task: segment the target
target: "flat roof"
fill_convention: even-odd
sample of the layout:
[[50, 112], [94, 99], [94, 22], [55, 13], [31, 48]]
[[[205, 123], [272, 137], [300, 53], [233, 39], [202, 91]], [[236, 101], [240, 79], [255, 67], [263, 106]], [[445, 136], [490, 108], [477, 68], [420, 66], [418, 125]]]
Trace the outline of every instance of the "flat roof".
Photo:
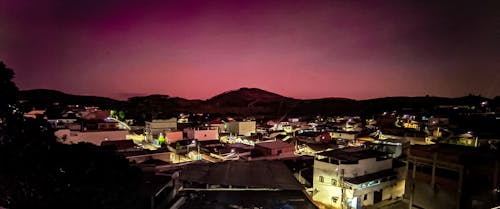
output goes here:
[[352, 178], [346, 178], [345, 181], [355, 184], [359, 184], [375, 180], [396, 175], [397, 173], [391, 169], [386, 169], [388, 170], [384, 170], [377, 172], [365, 175]]
[[255, 144], [255, 146], [258, 146], [270, 149], [277, 149], [284, 148], [292, 146], [295, 146], [292, 144], [290, 144], [286, 142], [279, 140], [275, 140], [277, 141], [273, 141], [260, 143]]
[[186, 193], [191, 195], [184, 195], [188, 198], [180, 208], [183, 209], [202, 209], [225, 208], [277, 208], [318, 209], [302, 191], [191, 191]]
[[329, 157], [335, 160], [348, 161], [356, 161], [364, 159], [383, 157], [387, 155], [386, 153], [374, 150], [366, 149], [350, 148], [346, 148], [348, 149], [339, 149], [327, 151], [319, 153], [317, 155]]

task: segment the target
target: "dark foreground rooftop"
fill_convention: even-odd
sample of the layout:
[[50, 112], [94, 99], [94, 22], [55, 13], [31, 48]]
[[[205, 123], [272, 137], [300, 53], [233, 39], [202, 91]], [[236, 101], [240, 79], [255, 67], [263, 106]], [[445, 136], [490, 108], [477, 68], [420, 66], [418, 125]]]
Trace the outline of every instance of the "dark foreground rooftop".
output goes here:
[[208, 209], [219, 208], [223, 209], [228, 208], [246, 208], [287, 209], [316, 209], [317, 207], [307, 198], [303, 192], [299, 191], [205, 191], [201, 192], [190, 192], [186, 193], [187, 200], [185, 204], [180, 207], [182, 209]]
[[227, 161], [227, 162], [212, 164], [191, 164], [186, 166], [182, 171], [180, 175], [180, 180], [188, 182], [192, 182], [200, 184], [204, 184], [229, 186], [256, 188], [263, 188], [287, 190], [301, 190], [303, 189], [301, 185], [293, 176], [283, 162], [277, 161]]

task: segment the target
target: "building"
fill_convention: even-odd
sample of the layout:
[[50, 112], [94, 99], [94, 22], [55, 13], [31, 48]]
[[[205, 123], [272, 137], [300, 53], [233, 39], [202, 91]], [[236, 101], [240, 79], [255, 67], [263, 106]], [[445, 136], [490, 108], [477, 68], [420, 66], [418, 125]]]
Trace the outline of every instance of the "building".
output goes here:
[[110, 111], [106, 110], [98, 110], [94, 108], [92, 108], [84, 111], [80, 112], [82, 118], [86, 120], [100, 120], [100, 121], [104, 120], [108, 117], [110, 116]]
[[343, 208], [358, 208], [375, 204], [384, 200], [399, 198], [403, 196], [405, 189], [405, 184], [406, 168], [405, 164], [387, 157], [385, 153], [372, 150], [353, 148], [347, 148], [328, 151], [317, 154], [314, 161], [314, 171], [312, 196], [313, 200], [330, 207]]
[[209, 123], [209, 126], [212, 127], [217, 128], [219, 133], [226, 133], [227, 125], [222, 121], [218, 120], [214, 120]]
[[158, 133], [163, 133], [167, 131], [177, 130], [177, 119], [175, 118], [172, 118], [168, 119], [160, 119], [152, 120], [150, 123], [149, 121], [145, 122], [145, 129], [146, 133], [150, 134], [154, 136], [156, 136], [160, 134]]
[[104, 141], [108, 141], [122, 140], [126, 139], [126, 135], [128, 134], [128, 130], [101, 130], [79, 131], [73, 131], [69, 129], [62, 129], [58, 130], [54, 133], [56, 137], [60, 142], [68, 144], [76, 144], [82, 142], [91, 143], [100, 146]]
[[168, 132], [165, 132], [165, 137], [166, 141], [168, 144], [177, 142], [178, 141], [183, 139], [183, 132], [181, 131], [172, 131]]
[[203, 129], [199, 129], [187, 128], [189, 129], [184, 129], [184, 133], [186, 133], [188, 139], [195, 139], [199, 141], [216, 140], [220, 139], [219, 138], [219, 133], [217, 129], [215, 128]]
[[228, 132], [234, 135], [238, 135], [249, 136], [256, 133], [256, 122], [254, 121], [232, 121], [228, 123]]
[[255, 144], [255, 150], [266, 156], [287, 155], [293, 154], [295, 151], [295, 146], [286, 142], [284, 142], [280, 140], [275, 140], [277, 141], [273, 141], [260, 143]]
[[308, 199], [302, 191], [303, 187], [294, 177], [283, 162], [275, 161], [226, 161], [219, 163], [212, 164], [202, 163], [195, 163], [187, 165], [180, 171], [179, 180], [183, 183], [179, 193], [186, 193], [173, 205], [179, 208], [293, 208], [316, 209], [315, 205]]

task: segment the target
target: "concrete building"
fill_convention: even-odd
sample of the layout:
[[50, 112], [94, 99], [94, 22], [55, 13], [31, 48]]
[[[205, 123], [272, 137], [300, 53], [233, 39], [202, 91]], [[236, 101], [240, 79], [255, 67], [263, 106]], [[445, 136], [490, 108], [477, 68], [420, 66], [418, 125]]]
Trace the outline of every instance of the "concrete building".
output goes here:
[[256, 122], [254, 121], [232, 121], [228, 123], [228, 132], [232, 134], [237, 135], [249, 136], [256, 133]]
[[187, 138], [190, 139], [195, 139], [199, 141], [216, 140], [220, 139], [219, 138], [219, 133], [217, 128], [201, 129], [194, 129], [190, 128], [188, 129], [184, 129], [184, 131], [187, 135]]
[[341, 208], [360, 208], [363, 206], [368, 206], [386, 200], [402, 197], [405, 190], [405, 184], [406, 168], [405, 164], [388, 157], [384, 153], [372, 150], [353, 148], [338, 150], [333, 150], [317, 154], [314, 161], [313, 188], [312, 194], [313, 200], [330, 207]]
[[183, 132], [181, 131], [172, 131], [170, 132], [165, 132], [165, 137], [167, 144], [174, 143], [178, 141], [183, 139]]
[[290, 154], [295, 152], [295, 146], [286, 142], [284, 142], [280, 140], [275, 140], [277, 141], [273, 141], [260, 143], [255, 144], [255, 150], [261, 153], [266, 156], [283, 155], [287, 154], [290, 155]]
[[146, 133], [150, 133], [151, 135], [156, 136], [160, 133], [163, 133], [167, 131], [177, 130], [177, 119], [175, 118], [171, 118], [169, 119], [164, 119], [152, 120], [150, 123], [149, 121], [145, 122], [145, 129]]

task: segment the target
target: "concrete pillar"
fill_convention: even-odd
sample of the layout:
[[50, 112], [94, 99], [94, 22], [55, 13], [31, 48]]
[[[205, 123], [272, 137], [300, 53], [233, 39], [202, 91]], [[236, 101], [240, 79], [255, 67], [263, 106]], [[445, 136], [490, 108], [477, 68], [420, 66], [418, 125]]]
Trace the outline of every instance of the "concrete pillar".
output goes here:
[[409, 205], [409, 209], [412, 209], [413, 207], [414, 193], [416, 185], [416, 179], [415, 181], [416, 171], [416, 160], [414, 160], [413, 163], [412, 174], [412, 178], [410, 182], [410, 196]]
[[461, 192], [463, 180], [463, 174], [464, 170], [463, 165], [461, 168], [460, 166], [459, 172], [459, 176], [457, 192], [457, 204], [456, 208], [458, 209], [460, 208], [460, 204]]
[[431, 185], [434, 189], [435, 185], [435, 174], [436, 166], [437, 156], [437, 152], [434, 152], [433, 155], [432, 173], [431, 178]]
[[498, 160], [495, 160], [495, 163], [493, 177], [493, 188], [496, 188], [498, 185], [498, 180], [500, 175], [499, 171], [500, 163]]

